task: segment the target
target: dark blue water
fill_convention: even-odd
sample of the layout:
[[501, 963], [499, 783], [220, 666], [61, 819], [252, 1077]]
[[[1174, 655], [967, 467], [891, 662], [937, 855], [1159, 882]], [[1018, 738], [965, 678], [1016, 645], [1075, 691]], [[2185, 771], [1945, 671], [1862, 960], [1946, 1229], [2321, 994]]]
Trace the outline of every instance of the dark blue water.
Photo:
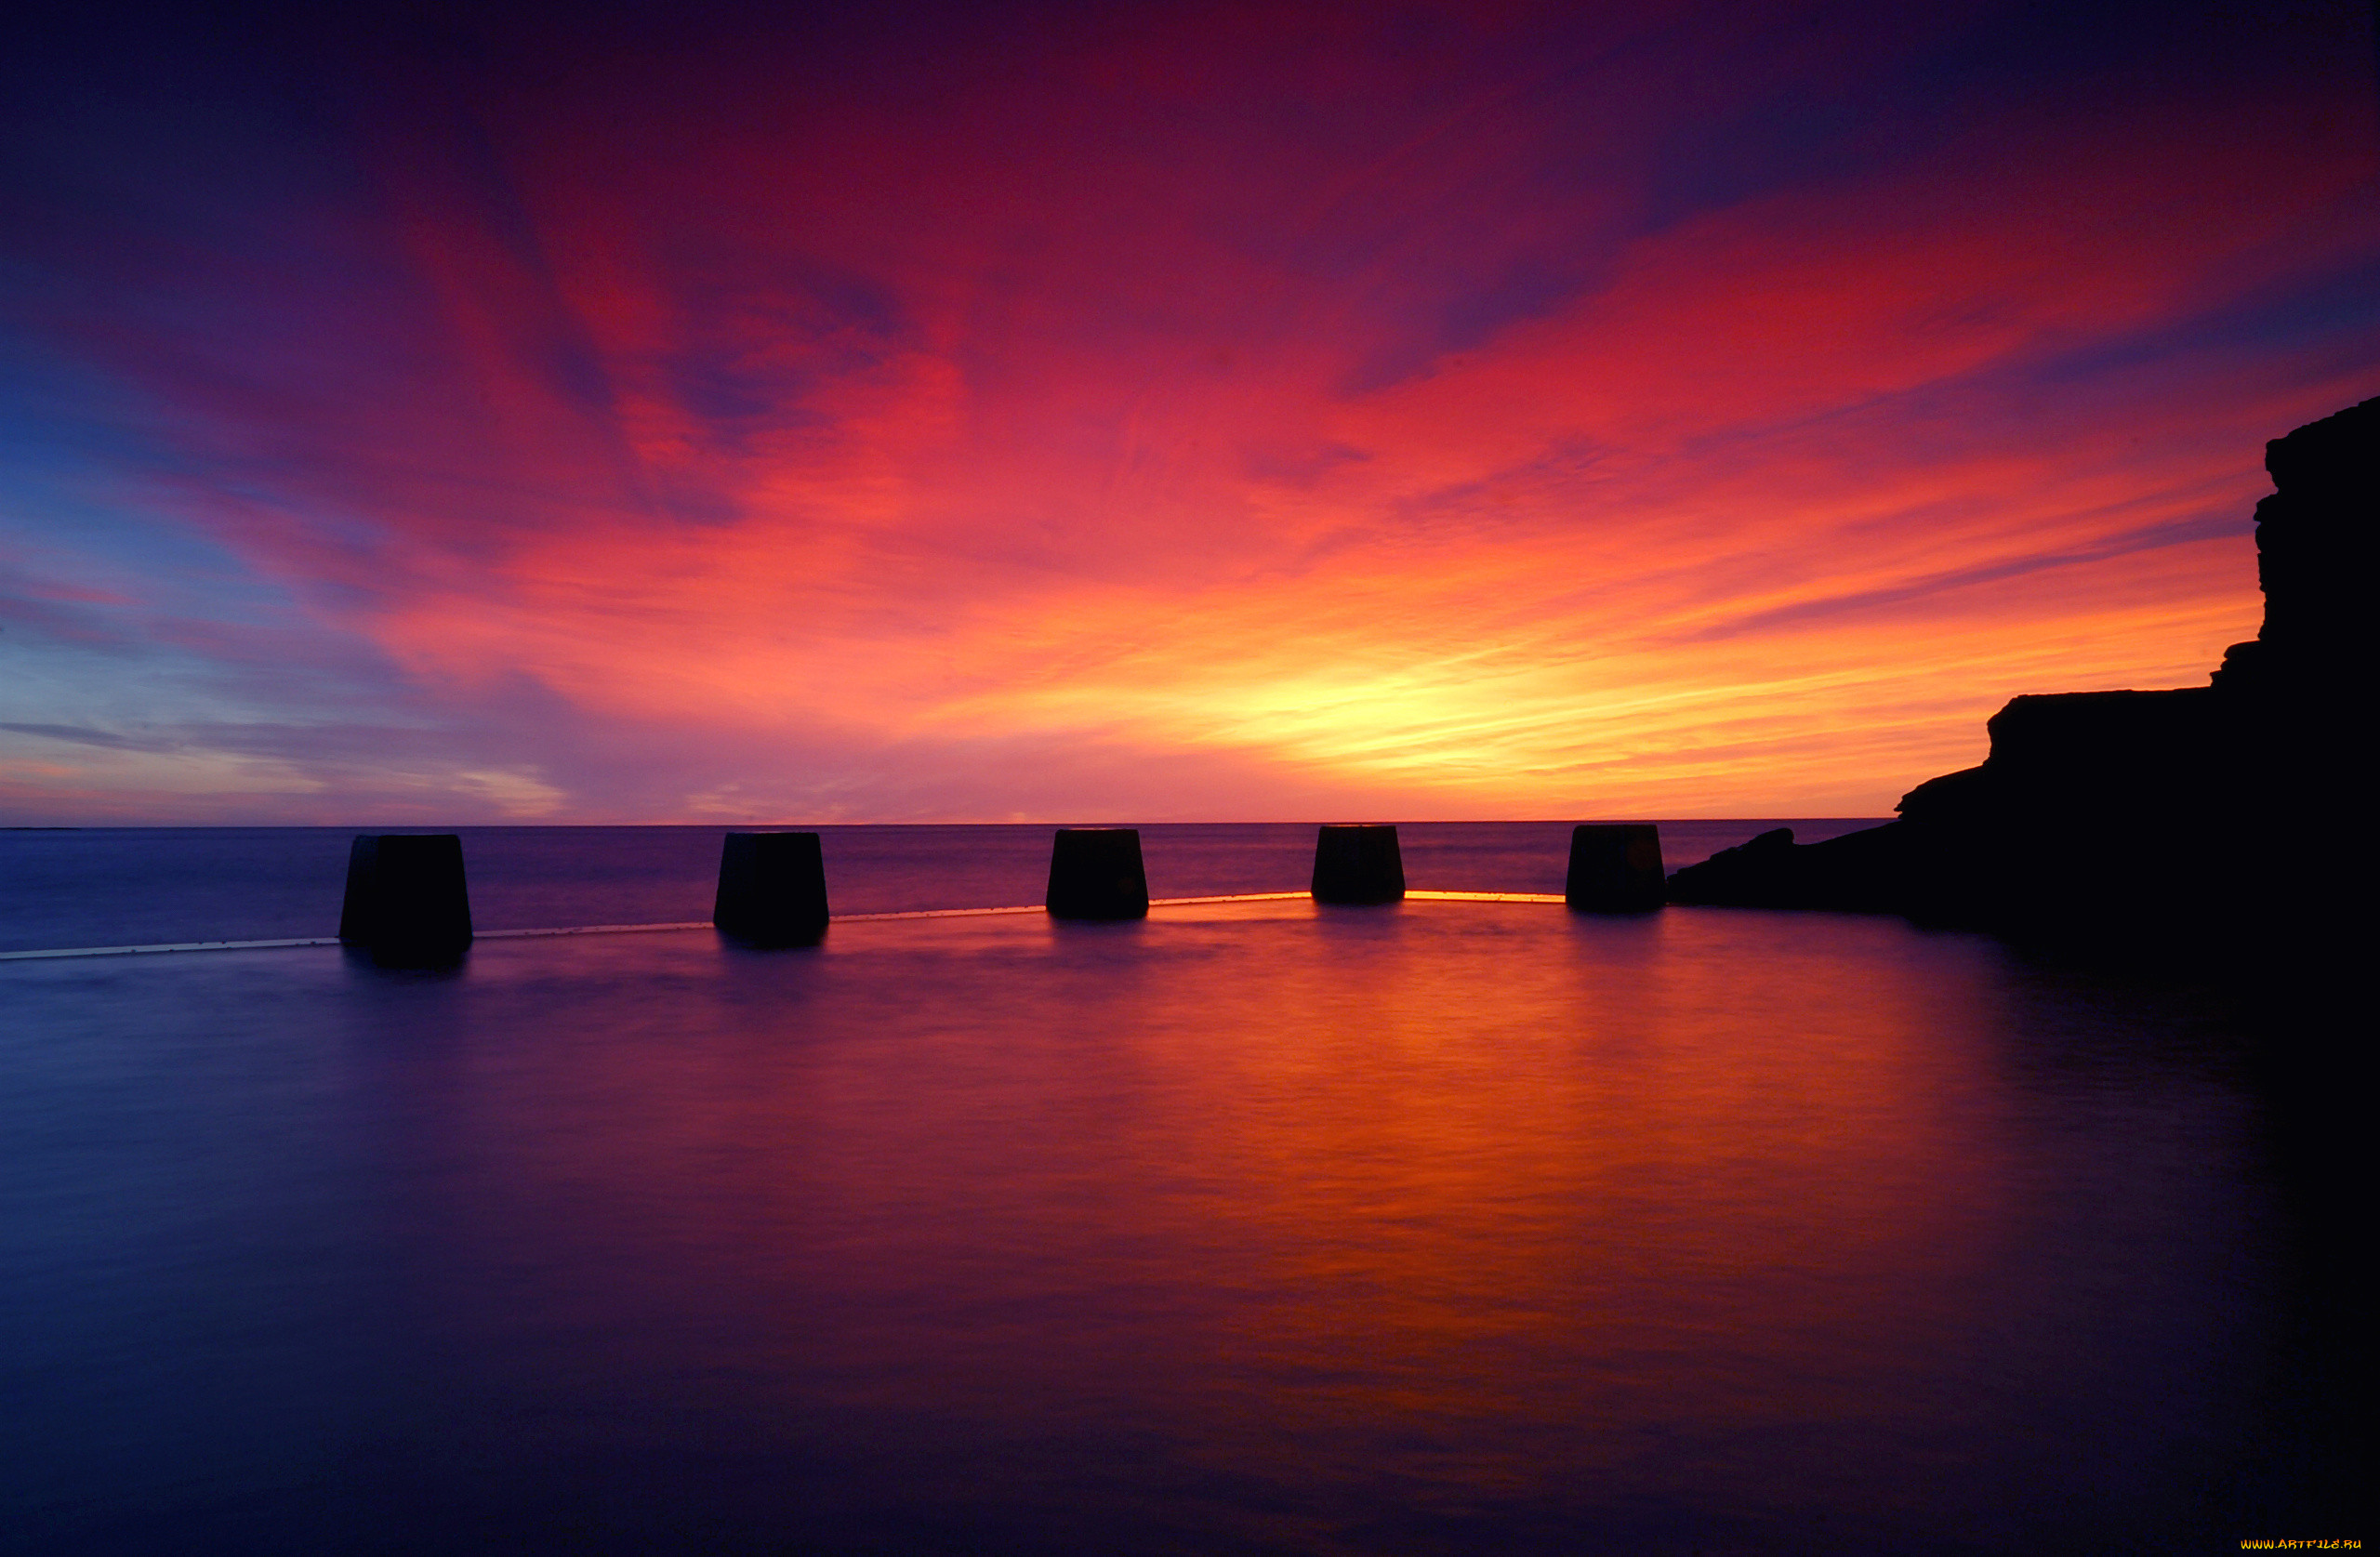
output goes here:
[[[322, 936], [336, 933], [351, 830], [318, 828], [98, 828], [0, 831], [0, 951]], [[462, 829], [475, 926], [488, 930], [695, 921], [709, 918], [724, 827], [484, 827]], [[820, 829], [834, 912], [868, 913], [1039, 904], [1047, 884], [1052, 826], [827, 826]], [[1304, 889], [1313, 865], [1314, 825], [1163, 825], [1141, 828], [1151, 894], [1161, 898]], [[1571, 823], [1403, 824], [1399, 826], [1409, 886], [1422, 890], [1561, 892]], [[1694, 821], [1660, 823], [1669, 869], [1695, 862], [1774, 825], [1791, 825], [1805, 843], [1876, 824], [1872, 819]]]
[[[2243, 1537], [2355, 1535], [2302, 1526], [2339, 1480], [2338, 1294], [2263, 1029], [2224, 985], [2087, 966], [1885, 917], [1683, 909], [1609, 918], [1540, 904], [1433, 902], [1343, 910], [1294, 900], [1159, 909], [1144, 923], [1067, 926], [1038, 916], [842, 923], [814, 950], [739, 951], [707, 930], [483, 943], [452, 972], [391, 972], [322, 948], [0, 963], [0, 1549], [44, 1553], [1962, 1553], [2236, 1550]], [[525, 923], [700, 917], [715, 832], [472, 834], [474, 891]], [[1048, 832], [970, 829], [985, 857], [952, 862], [941, 829], [830, 834], [850, 908], [1033, 899]], [[1296, 886], [1301, 833], [1223, 828], [1206, 853], [1149, 830], [1159, 894]], [[1414, 884], [1475, 890], [1558, 888], [1532, 833], [1412, 832]], [[237, 905], [247, 836], [172, 834], [145, 861], [219, 844], [205, 902]], [[81, 907], [84, 943], [189, 933]], [[543, 882], [499, 867], [556, 847], [580, 872]], [[208, 931], [324, 929], [255, 918]]]

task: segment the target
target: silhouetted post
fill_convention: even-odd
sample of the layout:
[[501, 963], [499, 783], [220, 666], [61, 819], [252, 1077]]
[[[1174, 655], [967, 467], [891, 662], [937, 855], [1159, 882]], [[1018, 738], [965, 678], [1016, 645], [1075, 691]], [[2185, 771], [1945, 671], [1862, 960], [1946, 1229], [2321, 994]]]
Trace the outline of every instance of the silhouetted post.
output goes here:
[[352, 843], [339, 931], [342, 943], [367, 948], [377, 961], [394, 966], [433, 966], [459, 959], [473, 939], [459, 835], [361, 835]]
[[1406, 888], [1396, 828], [1392, 825], [1325, 825], [1319, 828], [1311, 889], [1312, 896], [1318, 902], [1355, 904], [1382, 904], [1402, 900]]
[[1146, 917], [1149, 899], [1138, 833], [1136, 828], [1061, 828], [1055, 833], [1046, 904], [1052, 917], [1083, 919], [1122, 919]]
[[1565, 900], [1572, 909], [1606, 912], [1635, 912], [1659, 908], [1665, 901], [1665, 878], [1657, 825], [1650, 824], [1580, 825], [1574, 828], [1566, 882]]
[[814, 945], [825, 937], [829, 917], [820, 838], [816, 832], [730, 833], [724, 837], [713, 919], [720, 932], [751, 944], [773, 946]]

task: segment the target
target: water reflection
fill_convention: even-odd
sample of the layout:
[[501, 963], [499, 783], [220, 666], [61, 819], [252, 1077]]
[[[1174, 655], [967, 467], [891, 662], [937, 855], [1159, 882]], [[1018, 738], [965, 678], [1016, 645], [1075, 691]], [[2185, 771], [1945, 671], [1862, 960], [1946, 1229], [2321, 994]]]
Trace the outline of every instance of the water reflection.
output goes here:
[[[10, 1036], [10, 1106], [31, 1119], [75, 1109], [110, 1179], [80, 1198], [65, 1174], [21, 1240], [50, 1275], [19, 1314], [40, 1335], [73, 1334], [107, 1389], [45, 1407], [55, 1431], [27, 1450], [57, 1541], [196, 1530], [249, 1550], [586, 1544], [599, 1550], [2003, 1551], [2230, 1537], [2254, 1488], [2286, 1260], [2262, 1235], [2254, 1106], [2219, 1020], [2188, 999], [2045, 971], [1991, 942], [1877, 919], [1704, 911], [1609, 920], [1523, 904], [1327, 910], [1291, 902], [1162, 911], [1144, 925], [1053, 925], [1032, 917], [838, 926], [820, 950], [756, 956], [699, 934], [481, 944], [456, 978], [397, 975], [307, 953], [183, 959], [74, 976], [34, 963], [7, 970], [20, 1009], [82, 1023], [72, 1059], [33, 1026]], [[214, 1296], [164, 1336], [78, 1319], [77, 1303]], [[244, 1375], [284, 1381], [205, 1453], [191, 1395], [236, 1399]], [[209, 1186], [201, 1234], [162, 1211], [195, 1177]], [[102, 1486], [143, 1486], [147, 1511], [98, 1515]], [[184, 1424], [128, 1447], [120, 1422]]]

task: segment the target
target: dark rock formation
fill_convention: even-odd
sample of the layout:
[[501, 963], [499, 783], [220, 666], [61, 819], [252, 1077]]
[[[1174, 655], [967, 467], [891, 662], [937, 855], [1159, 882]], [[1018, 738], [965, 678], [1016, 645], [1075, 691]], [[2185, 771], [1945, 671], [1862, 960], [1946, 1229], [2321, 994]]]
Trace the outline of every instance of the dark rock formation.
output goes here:
[[2350, 795], [2347, 734], [2364, 722], [2363, 638], [2357, 595], [2370, 587], [2369, 541], [2380, 515], [2380, 397], [2271, 441], [2265, 461], [2278, 490], [2257, 507], [2257, 545], [2266, 614], [2257, 640], [2231, 647], [2207, 688], [2016, 696], [1990, 720], [1990, 752], [1983, 765], [1922, 783], [1899, 802], [1899, 822], [1804, 847], [1781, 828], [1670, 877], [1671, 902], [1902, 912], [1926, 919], [2068, 932], [2093, 940], [2166, 937], [2184, 925], [2226, 933], [2302, 896], [2307, 869], [2290, 855], [2281, 830], [2289, 815], [2336, 809]]
[[1768, 907], [1810, 907], [1862, 911], [1891, 911], [1902, 908], [1906, 876], [1904, 831], [1897, 823], [1811, 846], [1795, 845], [1791, 828], [1773, 829], [1696, 865], [1685, 867], [1669, 878], [1669, 902]]
[[2360, 693], [2366, 656], [2371, 537], [2380, 519], [2380, 400], [2375, 398], [2268, 442], [2266, 466], [2278, 490], [2256, 506], [2258, 573], [2267, 608], [2257, 639], [2232, 647], [2212, 679], [2215, 690], [2323, 706], [2354, 684]]

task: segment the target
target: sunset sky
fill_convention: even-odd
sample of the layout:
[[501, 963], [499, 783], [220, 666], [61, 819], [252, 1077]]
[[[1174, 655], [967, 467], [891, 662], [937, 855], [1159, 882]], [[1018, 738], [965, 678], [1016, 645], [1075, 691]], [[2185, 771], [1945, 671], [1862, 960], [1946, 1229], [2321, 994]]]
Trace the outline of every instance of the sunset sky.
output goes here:
[[1982, 758], [1985, 717], [2016, 693], [2195, 684], [2259, 619], [2251, 526], [2265, 439], [2380, 391], [2380, 142], [2369, 7], [2356, 4], [1382, 4], [688, 7], [57, 8], [0, 56], [0, 821], [13, 824], [1273, 820], [1884, 814], [1912, 784]]

